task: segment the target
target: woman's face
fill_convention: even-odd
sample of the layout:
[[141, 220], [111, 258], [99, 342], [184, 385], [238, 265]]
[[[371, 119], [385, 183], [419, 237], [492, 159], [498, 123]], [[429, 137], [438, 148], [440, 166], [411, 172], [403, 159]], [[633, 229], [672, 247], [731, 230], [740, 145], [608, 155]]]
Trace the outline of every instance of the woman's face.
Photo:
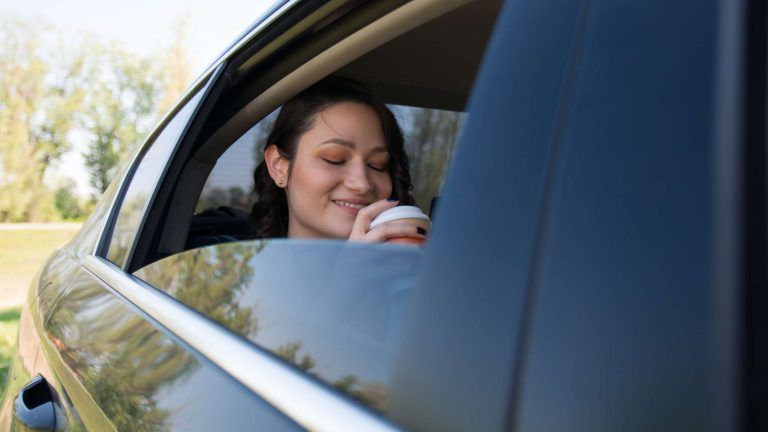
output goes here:
[[372, 203], [389, 197], [392, 191], [392, 184], [388, 168], [390, 162], [381, 124], [374, 110], [366, 105], [350, 102], [344, 102], [332, 106], [316, 115], [311, 128], [299, 140], [285, 189], [288, 201], [289, 213], [288, 238], [348, 238], [359, 209]]

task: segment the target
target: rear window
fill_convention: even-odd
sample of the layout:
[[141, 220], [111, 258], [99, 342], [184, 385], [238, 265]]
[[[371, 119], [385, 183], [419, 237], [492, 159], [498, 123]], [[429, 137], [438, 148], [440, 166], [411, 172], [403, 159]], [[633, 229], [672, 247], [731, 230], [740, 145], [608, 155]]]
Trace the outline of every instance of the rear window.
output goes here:
[[[439, 195], [452, 156], [467, 117], [466, 113], [454, 111], [396, 105], [388, 105], [396, 116], [405, 138], [405, 145], [411, 167], [411, 174], [414, 187], [413, 194], [417, 204], [423, 211], [431, 211], [432, 199]], [[222, 207], [232, 208], [248, 213], [255, 201], [253, 175], [255, 168], [263, 159], [264, 145], [278, 112], [276, 110], [245, 133], [224, 153], [218, 159], [206, 182], [195, 209], [196, 215]]]

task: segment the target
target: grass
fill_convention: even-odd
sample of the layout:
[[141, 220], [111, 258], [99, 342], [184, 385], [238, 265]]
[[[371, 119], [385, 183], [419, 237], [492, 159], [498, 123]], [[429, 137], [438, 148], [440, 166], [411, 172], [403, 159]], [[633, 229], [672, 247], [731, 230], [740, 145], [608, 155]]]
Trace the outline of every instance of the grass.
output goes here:
[[7, 376], [18, 333], [20, 311], [19, 307], [2, 311], [0, 311], [0, 389], [4, 388], [6, 376]]
[[24, 299], [24, 295], [33, 277], [53, 251], [63, 245], [75, 235], [80, 226], [68, 226], [58, 229], [3, 229], [0, 224], [0, 305], [6, 309], [0, 310], [0, 389], [4, 388], [6, 378], [18, 335], [20, 308], [16, 306]]
[[5, 300], [9, 298], [24, 298], [14, 294], [20, 292], [25, 292], [32, 278], [51, 253], [72, 238], [79, 228], [75, 226], [60, 230], [37, 230], [33, 229], [15, 230], [0, 230], [0, 304], [6, 304]]

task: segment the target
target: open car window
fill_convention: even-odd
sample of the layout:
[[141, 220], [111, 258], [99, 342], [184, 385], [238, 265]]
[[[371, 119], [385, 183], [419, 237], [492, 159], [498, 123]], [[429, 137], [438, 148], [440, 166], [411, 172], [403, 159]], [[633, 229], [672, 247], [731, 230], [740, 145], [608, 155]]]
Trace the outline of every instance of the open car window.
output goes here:
[[[220, 156], [207, 179], [195, 208], [195, 212], [185, 248], [189, 249], [219, 242], [249, 239], [249, 214], [257, 196], [254, 191], [253, 174], [257, 165], [263, 160], [264, 145], [277, 114], [273, 112], [243, 135]], [[397, 118], [405, 139], [405, 146], [410, 166], [410, 172], [414, 188], [412, 192], [417, 206], [434, 218], [437, 201], [456, 145], [466, 119], [466, 113], [446, 110], [417, 107], [389, 105]]]
[[[386, 415], [391, 403], [389, 395], [401, 334], [400, 329], [423, 258], [431, 249], [411, 245], [356, 243], [340, 240], [254, 239], [250, 230], [250, 211], [255, 199], [253, 173], [281, 104], [326, 76], [333, 75], [356, 79], [392, 109], [403, 132], [416, 204], [439, 226], [439, 198], [468, 115], [464, 109], [501, 1], [470, 2], [412, 2], [431, 5], [435, 11], [417, 5], [410, 9], [420, 24], [401, 30], [403, 18], [391, 17], [388, 33], [379, 36], [365, 27], [338, 43], [298, 62], [292, 55], [304, 55], [306, 49], [287, 50], [285, 55], [258, 67], [258, 53], [234, 60], [212, 98], [204, 102], [211, 113], [200, 127], [200, 138], [181, 151], [168, 169], [177, 176], [174, 184], [165, 184], [165, 208], [152, 209], [158, 219], [157, 232], [143, 236], [147, 252], [137, 254], [128, 269], [134, 275], [303, 371], [365, 405]], [[275, 82], [263, 83], [264, 71], [284, 74]], [[474, 23], [478, 28], [462, 36], [454, 29]], [[367, 51], [355, 51], [367, 43]]]

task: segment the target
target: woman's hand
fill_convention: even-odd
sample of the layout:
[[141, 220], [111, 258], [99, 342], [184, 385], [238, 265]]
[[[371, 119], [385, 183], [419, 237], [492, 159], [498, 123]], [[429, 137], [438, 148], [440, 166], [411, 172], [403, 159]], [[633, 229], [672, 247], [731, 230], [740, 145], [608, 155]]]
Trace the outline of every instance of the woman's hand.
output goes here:
[[350, 241], [371, 242], [385, 242], [389, 239], [399, 237], [411, 237], [419, 239], [425, 239], [426, 235], [419, 232], [421, 228], [412, 223], [395, 221], [387, 222], [378, 225], [369, 231], [368, 229], [372, 220], [384, 211], [397, 206], [399, 202], [385, 199], [371, 204], [361, 209], [357, 215], [349, 239]]

